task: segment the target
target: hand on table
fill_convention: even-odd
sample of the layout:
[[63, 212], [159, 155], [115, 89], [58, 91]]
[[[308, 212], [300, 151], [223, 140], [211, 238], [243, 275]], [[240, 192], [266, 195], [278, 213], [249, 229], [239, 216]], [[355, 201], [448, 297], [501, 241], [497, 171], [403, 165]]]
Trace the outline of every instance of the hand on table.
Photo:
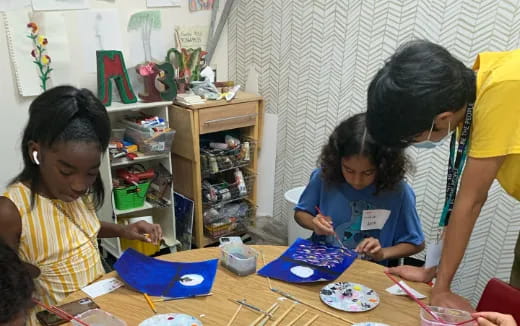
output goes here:
[[469, 312], [475, 312], [475, 309], [473, 308], [468, 300], [447, 290], [439, 290], [434, 287], [432, 291], [431, 301], [431, 305], [434, 306], [457, 309], [463, 310]]
[[156, 224], [151, 224], [145, 221], [140, 221], [128, 225], [123, 228], [121, 237], [131, 240], [139, 240], [145, 242], [156, 244], [160, 244], [159, 243], [162, 237], [162, 230], [160, 225]]
[[418, 267], [409, 265], [404, 265], [385, 269], [385, 272], [398, 276], [406, 280], [427, 283], [432, 281], [435, 276], [436, 267], [431, 267], [433, 268], [426, 269], [422, 267]]
[[322, 215], [323, 214], [319, 214], [314, 217], [312, 221], [313, 225], [313, 230], [316, 235], [332, 235], [335, 233], [331, 217]]
[[517, 326], [515, 320], [512, 316], [494, 312], [480, 312], [472, 314], [472, 317], [477, 318], [478, 326]]

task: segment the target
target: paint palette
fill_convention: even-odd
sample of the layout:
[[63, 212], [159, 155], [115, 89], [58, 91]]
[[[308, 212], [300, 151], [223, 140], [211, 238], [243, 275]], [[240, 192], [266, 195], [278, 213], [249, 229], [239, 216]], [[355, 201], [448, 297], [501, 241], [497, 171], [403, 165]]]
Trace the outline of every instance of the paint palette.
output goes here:
[[321, 289], [320, 294], [321, 300], [326, 304], [336, 309], [349, 312], [362, 312], [370, 310], [374, 308], [379, 304], [380, 300], [376, 292], [373, 290], [363, 285], [355, 283], [345, 282], [338, 282], [334, 283], [331, 283]]
[[164, 314], [156, 315], [152, 317], [147, 319], [139, 324], [139, 326], [202, 326], [203, 324], [196, 318], [189, 315], [178, 313], [172, 313], [168, 314]]
[[389, 326], [389, 325], [381, 323], [371, 322], [361, 322], [363, 323], [358, 323], [352, 325], [354, 326]]

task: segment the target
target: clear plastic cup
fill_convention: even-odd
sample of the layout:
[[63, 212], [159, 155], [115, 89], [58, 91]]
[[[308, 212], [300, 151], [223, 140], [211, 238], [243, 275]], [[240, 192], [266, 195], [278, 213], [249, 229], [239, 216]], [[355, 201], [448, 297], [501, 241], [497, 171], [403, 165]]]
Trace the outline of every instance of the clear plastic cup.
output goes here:
[[458, 325], [465, 326], [473, 326], [478, 324], [472, 319], [470, 312], [455, 309], [439, 307], [429, 306], [430, 310], [445, 323], [436, 320], [424, 309], [420, 309], [421, 326], [442, 326], [455, 325], [459, 323], [467, 321], [468, 322]]
[[[100, 309], [93, 309], [85, 312], [75, 317], [92, 326], [127, 326], [126, 322], [116, 317], [111, 314]], [[73, 320], [72, 321], [72, 326], [82, 326], [81, 324]]]

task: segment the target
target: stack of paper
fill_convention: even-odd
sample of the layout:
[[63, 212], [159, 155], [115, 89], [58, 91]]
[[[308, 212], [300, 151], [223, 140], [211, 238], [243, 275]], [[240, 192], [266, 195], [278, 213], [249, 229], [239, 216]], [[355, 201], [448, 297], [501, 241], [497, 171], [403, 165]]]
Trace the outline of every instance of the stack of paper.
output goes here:
[[187, 105], [204, 104], [205, 102], [206, 101], [199, 96], [191, 93], [184, 93], [182, 94], [178, 94], [176, 98], [176, 102], [182, 104]]

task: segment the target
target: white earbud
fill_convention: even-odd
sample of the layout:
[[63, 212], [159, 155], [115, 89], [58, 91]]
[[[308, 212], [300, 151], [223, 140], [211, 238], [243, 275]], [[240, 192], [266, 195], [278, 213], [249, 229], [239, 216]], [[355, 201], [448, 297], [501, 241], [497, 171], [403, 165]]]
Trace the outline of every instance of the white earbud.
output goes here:
[[37, 151], [33, 151], [33, 158], [34, 162], [36, 165], [40, 165], [40, 163], [38, 159], [38, 153]]

